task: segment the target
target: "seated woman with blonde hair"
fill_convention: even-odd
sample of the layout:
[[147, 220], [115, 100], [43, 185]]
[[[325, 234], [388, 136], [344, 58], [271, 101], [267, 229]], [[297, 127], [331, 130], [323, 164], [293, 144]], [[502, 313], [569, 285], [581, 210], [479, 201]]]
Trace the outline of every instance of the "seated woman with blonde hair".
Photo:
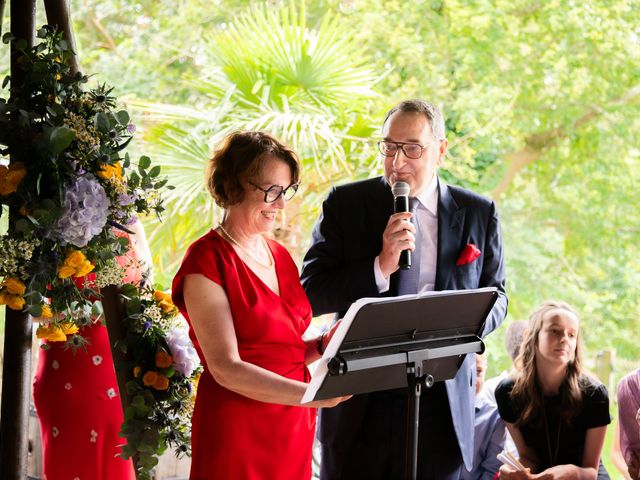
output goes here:
[[538, 479], [547, 480], [582, 479], [609, 479], [600, 459], [607, 426], [610, 422], [608, 393], [604, 386], [584, 373], [580, 339], [580, 321], [577, 312], [565, 302], [546, 301], [532, 313], [523, 340], [513, 376], [502, 381], [496, 389], [496, 398], [500, 414], [517, 447], [524, 470], [518, 470], [505, 464], [500, 469], [500, 480]]

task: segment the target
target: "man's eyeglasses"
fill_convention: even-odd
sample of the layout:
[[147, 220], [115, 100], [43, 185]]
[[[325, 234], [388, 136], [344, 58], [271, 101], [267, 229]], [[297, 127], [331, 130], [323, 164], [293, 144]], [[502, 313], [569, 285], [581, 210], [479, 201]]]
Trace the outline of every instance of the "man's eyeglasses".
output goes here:
[[278, 200], [282, 194], [287, 201], [293, 197], [299, 188], [299, 184], [295, 183], [290, 185], [286, 188], [280, 185], [272, 185], [268, 188], [264, 189], [255, 184], [251, 182], [247, 182], [255, 188], [263, 192], [264, 194], [264, 203], [272, 203]]
[[421, 157], [423, 150], [430, 145], [422, 145], [415, 143], [394, 142], [388, 141], [379, 141], [378, 144], [379, 149], [382, 154], [387, 157], [391, 157], [396, 155], [399, 148], [400, 148], [406, 157], [412, 159], [417, 159]]

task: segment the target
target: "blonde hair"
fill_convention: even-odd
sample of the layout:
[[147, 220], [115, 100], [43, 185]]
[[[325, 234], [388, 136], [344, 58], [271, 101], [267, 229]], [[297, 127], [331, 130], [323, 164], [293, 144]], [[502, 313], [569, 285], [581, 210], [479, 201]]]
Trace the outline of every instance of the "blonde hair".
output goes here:
[[[536, 356], [539, 335], [545, 321], [567, 313], [579, 319], [579, 315], [575, 309], [565, 302], [548, 300], [542, 303], [530, 316], [528, 326], [520, 346], [520, 351], [515, 361], [515, 382], [510, 395], [514, 404], [520, 407], [522, 412], [516, 424], [540, 424], [544, 405], [544, 397], [542, 389], [537, 379]], [[576, 348], [572, 359], [567, 366], [566, 377], [560, 387], [560, 402], [558, 414], [568, 423], [580, 412], [583, 400], [583, 387], [587, 384], [591, 384], [590, 379], [583, 374], [581, 338], [578, 330]]]

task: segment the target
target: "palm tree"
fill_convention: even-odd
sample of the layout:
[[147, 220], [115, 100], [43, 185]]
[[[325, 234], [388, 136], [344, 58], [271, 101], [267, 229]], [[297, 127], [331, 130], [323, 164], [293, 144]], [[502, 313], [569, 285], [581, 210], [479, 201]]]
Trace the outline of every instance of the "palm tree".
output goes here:
[[144, 134], [145, 150], [150, 151], [175, 188], [166, 198], [166, 207], [170, 213], [164, 223], [150, 222], [150, 243], [162, 271], [173, 272], [187, 244], [220, 219], [221, 211], [214, 206], [204, 188], [203, 173], [205, 163], [214, 146], [230, 131], [240, 129], [268, 131], [292, 146], [300, 156], [303, 166], [303, 187], [288, 209], [288, 220], [283, 219], [276, 235], [298, 254], [306, 247], [309, 229], [317, 215], [317, 208], [329, 185], [342, 179], [371, 176], [375, 155], [368, 139], [375, 128], [368, 113], [369, 102], [376, 94], [373, 88], [378, 79], [369, 66], [369, 60], [337, 17], [327, 12], [315, 28], [307, 27], [303, 1], [298, 11], [293, 5], [276, 9], [264, 5], [252, 7], [244, 14], [206, 38], [200, 79], [190, 81], [197, 92], [197, 106], [190, 107], [137, 102], [151, 126]]

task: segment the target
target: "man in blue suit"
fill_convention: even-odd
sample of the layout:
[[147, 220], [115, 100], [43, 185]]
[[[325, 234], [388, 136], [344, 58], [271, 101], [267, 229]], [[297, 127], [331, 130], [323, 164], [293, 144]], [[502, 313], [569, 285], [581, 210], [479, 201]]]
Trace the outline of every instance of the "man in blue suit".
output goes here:
[[[452, 290], [497, 287], [499, 296], [485, 324], [483, 336], [496, 329], [506, 316], [505, 273], [501, 232], [495, 205], [492, 201], [465, 189], [447, 185], [437, 177], [437, 168], [443, 163], [448, 146], [443, 118], [438, 108], [419, 99], [400, 102], [386, 116], [379, 145], [384, 165], [384, 176], [335, 187], [324, 202], [321, 216], [314, 229], [312, 245], [305, 257], [301, 278], [315, 315], [334, 313], [340, 318], [352, 303], [362, 297], [392, 296], [434, 290]], [[318, 435], [322, 446], [321, 480], [391, 479], [404, 478], [407, 398], [406, 391], [401, 389], [355, 396], [337, 407], [321, 411]], [[463, 465], [472, 468], [473, 451], [475, 360], [468, 354], [455, 378], [423, 390], [421, 399], [418, 470], [419, 479], [458, 479]], [[412, 213], [393, 213], [392, 185], [400, 180], [409, 184]], [[411, 270], [398, 270], [400, 252], [406, 249], [415, 251]]]

